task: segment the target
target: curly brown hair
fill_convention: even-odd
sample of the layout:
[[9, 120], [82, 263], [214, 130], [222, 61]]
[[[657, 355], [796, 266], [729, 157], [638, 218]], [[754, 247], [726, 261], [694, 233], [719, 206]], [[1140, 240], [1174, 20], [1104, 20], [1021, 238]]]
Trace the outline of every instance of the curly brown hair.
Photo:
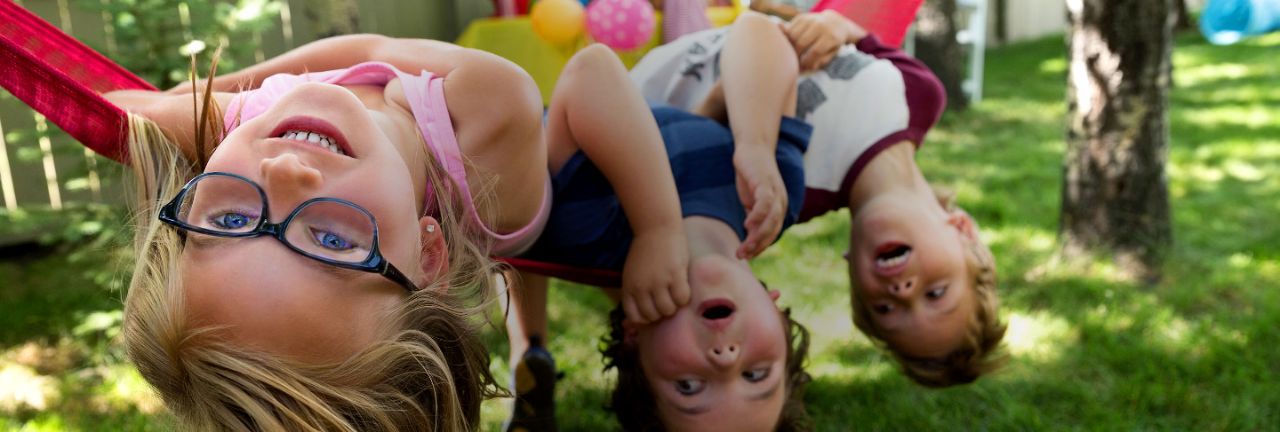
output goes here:
[[[601, 352], [605, 358], [605, 370], [617, 369], [617, 383], [612, 393], [611, 402], [605, 407], [614, 412], [623, 430], [630, 432], [651, 432], [667, 430], [658, 416], [653, 394], [641, 365], [638, 347], [633, 343], [626, 343], [626, 333], [622, 323], [626, 315], [620, 306], [610, 313], [611, 332], [602, 339]], [[790, 309], [779, 312], [785, 322], [788, 348], [786, 356], [786, 399], [775, 430], [783, 432], [813, 431], [813, 425], [803, 400], [804, 388], [813, 378], [802, 368], [808, 353], [809, 335], [807, 328], [790, 318]]]

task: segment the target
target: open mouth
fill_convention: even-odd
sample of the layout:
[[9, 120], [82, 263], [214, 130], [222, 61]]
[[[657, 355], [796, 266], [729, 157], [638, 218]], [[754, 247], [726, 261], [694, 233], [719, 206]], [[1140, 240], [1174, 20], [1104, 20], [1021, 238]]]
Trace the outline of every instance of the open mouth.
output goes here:
[[272, 133], [272, 137], [313, 146], [331, 153], [346, 157], [354, 157], [349, 146], [340, 131], [330, 123], [318, 119], [307, 117], [295, 117], [280, 123]]
[[336, 145], [336, 141], [331, 137], [315, 132], [299, 130], [291, 130], [278, 137], [282, 139], [304, 142], [318, 146], [330, 152], [341, 155], [346, 156], [346, 153]]
[[895, 273], [901, 270], [907, 263], [912, 253], [912, 248], [908, 245], [894, 242], [892, 243], [887, 243], [877, 248], [875, 258], [875, 267], [877, 271], [883, 274], [888, 273]]
[[727, 299], [714, 299], [705, 301], [699, 306], [699, 315], [708, 320], [720, 320], [728, 318], [735, 312], [735, 306], [733, 302]]

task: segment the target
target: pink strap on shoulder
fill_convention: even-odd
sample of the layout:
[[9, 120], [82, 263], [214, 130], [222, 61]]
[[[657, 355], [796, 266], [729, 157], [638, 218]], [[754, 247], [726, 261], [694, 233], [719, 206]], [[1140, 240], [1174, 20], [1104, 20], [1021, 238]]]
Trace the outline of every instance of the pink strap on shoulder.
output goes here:
[[[518, 230], [504, 234], [495, 232], [481, 219], [471, 194], [462, 155], [447, 107], [443, 86], [444, 78], [423, 70], [420, 77], [397, 71], [401, 79], [408, 101], [424, 137], [425, 144], [443, 167], [455, 186], [471, 219], [484, 233], [495, 241], [493, 252], [498, 255], [509, 255], [519, 253], [531, 246], [546, 222], [550, 207], [550, 189], [549, 178], [544, 189], [543, 201], [533, 221]], [[428, 209], [434, 197], [429, 193], [426, 197]]]

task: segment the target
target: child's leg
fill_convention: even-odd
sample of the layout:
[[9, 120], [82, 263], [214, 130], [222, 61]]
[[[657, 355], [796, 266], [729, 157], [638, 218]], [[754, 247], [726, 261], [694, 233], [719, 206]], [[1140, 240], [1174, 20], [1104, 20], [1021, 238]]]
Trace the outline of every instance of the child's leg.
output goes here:
[[510, 344], [511, 390], [514, 396], [511, 415], [506, 421], [503, 429], [508, 431], [557, 430], [554, 399], [557, 376], [555, 364], [550, 353], [541, 347], [547, 330], [546, 306], [547, 278], [540, 275], [514, 271], [507, 274], [506, 300], [508, 305], [506, 325]]
[[600, 45], [592, 45], [575, 54], [566, 65], [557, 81], [547, 113], [546, 126], [548, 153], [548, 166], [554, 174], [579, 150], [584, 151], [594, 162], [593, 147], [623, 147], [640, 148], [662, 142], [655, 122], [643, 97], [627, 75], [625, 67], [612, 51]]
[[545, 276], [519, 271], [507, 272], [507, 301], [509, 305], [506, 322], [510, 347], [509, 360], [511, 365], [515, 365], [530, 346], [530, 336], [545, 340], [547, 329], [546, 299], [548, 282]]
[[715, 87], [695, 110], [696, 114], [730, 123], [736, 143], [776, 143], [781, 116], [794, 116], [796, 107], [795, 98], [798, 62], [794, 49], [777, 23], [758, 13], [744, 12], [733, 24], [720, 57], [721, 76]]

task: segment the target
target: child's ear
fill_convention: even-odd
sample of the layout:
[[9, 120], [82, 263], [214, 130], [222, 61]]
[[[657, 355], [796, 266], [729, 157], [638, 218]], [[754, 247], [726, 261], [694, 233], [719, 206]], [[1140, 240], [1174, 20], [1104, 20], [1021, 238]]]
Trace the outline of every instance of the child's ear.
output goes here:
[[624, 318], [622, 324], [624, 334], [623, 343], [629, 347], [634, 347], [638, 342], [638, 333], [639, 325], [628, 319]]
[[949, 212], [947, 219], [947, 224], [953, 226], [965, 238], [970, 241], [974, 241], [978, 240], [978, 230], [975, 222], [969, 214], [963, 210], [957, 208]]
[[416, 281], [422, 287], [429, 286], [431, 282], [435, 281], [447, 275], [449, 271], [449, 265], [448, 248], [445, 242], [442, 228], [437, 220], [430, 216], [420, 218], [421, 253], [420, 264], [422, 280]]
[[776, 290], [768, 290], [767, 292], [771, 300], [776, 303], [777, 301], [780, 297], [780, 291]]

